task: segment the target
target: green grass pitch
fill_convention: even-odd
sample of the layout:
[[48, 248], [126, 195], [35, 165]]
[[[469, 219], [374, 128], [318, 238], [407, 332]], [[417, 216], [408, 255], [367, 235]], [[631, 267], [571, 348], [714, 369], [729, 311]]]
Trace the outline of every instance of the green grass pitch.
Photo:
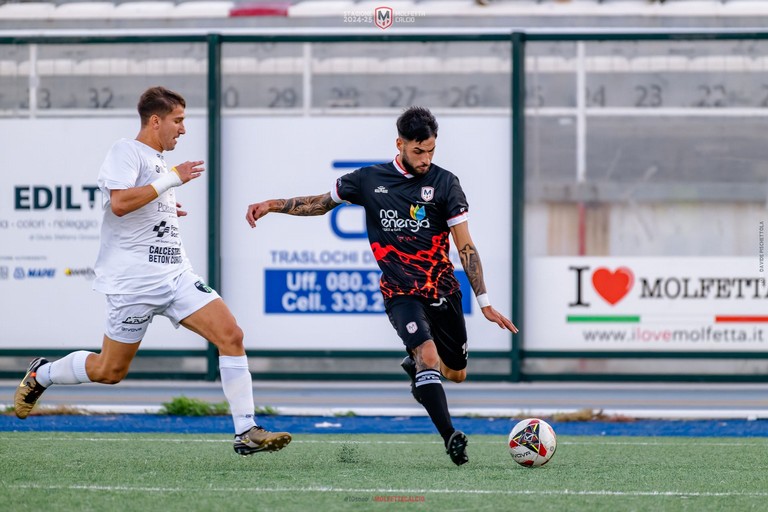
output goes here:
[[470, 435], [469, 464], [457, 468], [450, 461], [436, 435], [296, 435], [292, 444], [280, 452], [241, 457], [232, 452], [231, 439], [223, 435], [102, 434], [45, 432], [37, 433], [0, 432], [0, 510], [17, 511], [292, 511], [403, 510], [474, 511], [528, 510], [541, 511], [677, 511], [768, 510], [768, 442], [759, 438], [716, 439], [712, 438], [560, 437], [557, 452], [548, 466], [530, 469], [517, 466], [506, 451], [506, 437]]

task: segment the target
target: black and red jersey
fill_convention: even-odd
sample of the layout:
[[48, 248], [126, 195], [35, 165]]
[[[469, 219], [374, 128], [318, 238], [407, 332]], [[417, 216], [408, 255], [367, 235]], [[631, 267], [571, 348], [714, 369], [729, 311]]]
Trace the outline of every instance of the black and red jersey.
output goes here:
[[339, 178], [330, 196], [337, 202], [347, 202], [365, 207], [368, 238], [374, 255], [382, 272], [381, 290], [385, 300], [397, 295], [417, 295], [429, 298], [444, 297], [457, 291], [459, 287], [449, 255], [449, 228], [468, 219], [468, 204], [458, 178], [450, 172], [433, 164], [424, 176], [409, 174], [394, 161], [361, 168]]

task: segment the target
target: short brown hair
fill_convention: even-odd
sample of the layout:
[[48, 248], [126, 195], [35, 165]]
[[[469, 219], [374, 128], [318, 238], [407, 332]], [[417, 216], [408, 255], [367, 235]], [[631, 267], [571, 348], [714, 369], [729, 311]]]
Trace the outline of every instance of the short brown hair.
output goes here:
[[184, 99], [181, 95], [162, 86], [157, 86], [148, 89], [143, 93], [138, 103], [137, 109], [140, 116], [142, 126], [146, 125], [152, 115], [156, 115], [164, 117], [174, 110], [178, 106], [186, 108], [186, 104]]

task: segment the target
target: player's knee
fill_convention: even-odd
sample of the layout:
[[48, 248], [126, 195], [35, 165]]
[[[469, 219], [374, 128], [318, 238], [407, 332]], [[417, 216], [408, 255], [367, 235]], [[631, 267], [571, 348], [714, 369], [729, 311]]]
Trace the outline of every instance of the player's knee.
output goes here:
[[225, 351], [237, 350], [242, 348], [244, 335], [243, 330], [236, 324], [233, 325], [224, 330], [220, 336], [217, 344], [219, 348]]
[[448, 380], [452, 382], [458, 383], [465, 382], [467, 374], [466, 368], [459, 370], [455, 370], [448, 367], [441, 361], [440, 371], [443, 376]]
[[428, 354], [424, 354], [421, 360], [425, 368], [429, 368], [438, 369], [440, 366], [440, 360], [437, 354], [432, 354], [426, 353]]
[[94, 375], [89, 374], [89, 378], [94, 382], [105, 384], [116, 384], [122, 381], [126, 376], [128, 372], [128, 368], [118, 368], [98, 368], [94, 371]]
[[416, 360], [418, 369], [439, 369], [441, 361], [433, 343], [425, 343], [418, 347], [415, 351]]
[[106, 377], [100, 382], [103, 384], [113, 385], [118, 383], [122, 381], [124, 377], [116, 376], [108, 376], [110, 377]]

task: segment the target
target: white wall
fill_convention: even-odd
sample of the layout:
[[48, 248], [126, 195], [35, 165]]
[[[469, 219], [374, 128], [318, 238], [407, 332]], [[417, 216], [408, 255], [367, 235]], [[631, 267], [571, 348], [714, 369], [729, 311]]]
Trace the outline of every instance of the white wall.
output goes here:
[[[364, 283], [369, 283], [369, 271], [378, 270], [366, 239], [350, 240], [337, 237], [331, 226], [331, 214], [319, 217], [297, 217], [275, 214], [264, 217], [252, 231], [244, 219], [248, 204], [268, 199], [328, 193], [338, 176], [354, 169], [333, 169], [334, 160], [391, 160], [396, 154], [395, 116], [379, 117], [277, 118], [229, 118], [224, 121], [222, 241], [223, 294], [245, 331], [247, 347], [263, 349], [398, 349], [403, 346], [384, 313], [332, 312], [331, 293], [324, 282], [311, 282], [298, 293], [308, 298], [312, 292], [321, 293], [323, 312], [297, 311], [274, 313], [265, 312], [266, 295], [278, 293], [273, 289], [265, 290], [265, 271], [304, 271], [317, 278], [327, 271], [356, 270]], [[434, 162], [459, 176], [470, 204], [470, 229], [482, 259], [490, 295], [495, 306], [509, 316], [511, 308], [511, 264], [510, 179], [509, 122], [502, 118], [442, 117]], [[467, 318], [471, 350], [508, 350], [511, 337], [480, 315], [470, 290], [468, 294], [473, 308]], [[347, 212], [338, 219], [345, 231], [362, 231], [363, 219]], [[356, 291], [363, 307], [377, 309], [377, 293], [369, 288]], [[297, 252], [318, 262], [285, 261], [274, 258], [275, 251]], [[331, 255], [342, 261], [320, 261]], [[460, 271], [461, 267], [455, 254], [454, 263]]]
[[[266, 313], [266, 297], [275, 290], [265, 290], [264, 275], [266, 270], [317, 273], [353, 270], [369, 284], [367, 289], [349, 298], [364, 299], [371, 309], [377, 309], [379, 293], [370, 286], [370, 273], [377, 270], [366, 239], [338, 239], [331, 227], [331, 215], [310, 218], [270, 215], [251, 231], [244, 218], [249, 203], [269, 198], [325, 193], [345, 170], [332, 169], [333, 160], [389, 160], [396, 154], [394, 117], [333, 117], [325, 118], [289, 118], [242, 117], [224, 118], [222, 144], [222, 280], [220, 291], [246, 333], [246, 347], [265, 349], [398, 349], [402, 345], [383, 312], [333, 312], [331, 303], [324, 312]], [[136, 136], [139, 121], [133, 118], [89, 119], [1, 119], [0, 184], [0, 291], [4, 301], [0, 313], [0, 348], [97, 348], [101, 344], [104, 322], [104, 297], [91, 290], [91, 281], [83, 275], [65, 275], [65, 268], [85, 272], [92, 268], [98, 251], [98, 236], [101, 217], [98, 200], [92, 209], [83, 198], [82, 186], [95, 185], [98, 169], [111, 144], [118, 138]], [[459, 175], [470, 203], [470, 229], [481, 254], [489, 291], [496, 308], [510, 315], [511, 247], [509, 122], [502, 118], [442, 117], [435, 162]], [[191, 215], [182, 219], [182, 237], [196, 272], [207, 275], [206, 181], [199, 180], [180, 189], [177, 196]], [[80, 204], [80, 209], [17, 210], [14, 203], [15, 186], [72, 187], [72, 204]], [[472, 305], [468, 320], [471, 350], [508, 350], [511, 336], [481, 317], [470, 291], [465, 301]], [[157, 317], [142, 347], [176, 349], [205, 347], [203, 339], [182, 329], [175, 331], [165, 318]], [[187, 133], [168, 157], [170, 163], [206, 158], [206, 134], [204, 118], [188, 118]], [[299, 251], [321, 260], [329, 256], [338, 259], [316, 263], [287, 262], [274, 257], [275, 251]], [[362, 218], [349, 209], [338, 216], [338, 228], [347, 231], [362, 231]], [[14, 279], [15, 268], [53, 270], [53, 277]], [[63, 229], [56, 221], [91, 223], [88, 230]], [[454, 250], [453, 258], [458, 269], [462, 270]], [[298, 295], [310, 296], [306, 289]]]
[[[99, 168], [112, 143], [122, 137], [136, 137], [139, 127], [137, 116], [133, 118], [101, 119], [0, 119], [0, 297], [0, 348], [97, 348], [101, 346], [105, 320], [105, 301], [102, 295], [92, 290], [91, 273], [98, 252], [101, 218], [101, 195], [97, 191], [94, 206], [90, 205], [82, 186], [95, 186]], [[187, 251], [197, 272], [205, 277], [207, 268], [206, 227], [207, 183], [197, 179], [192, 185], [181, 188], [176, 196], [190, 214], [180, 222]], [[201, 348], [206, 344], [200, 337], [183, 329], [175, 330], [165, 318], [156, 318], [142, 346], [152, 348]], [[181, 138], [176, 150], [167, 155], [169, 163], [206, 159], [206, 126], [204, 118], [189, 118], [186, 122], [187, 134]], [[46, 208], [34, 209], [33, 191], [22, 191], [21, 209], [16, 209], [15, 188], [34, 186], [62, 190], [60, 209], [55, 203]], [[72, 191], [67, 209], [66, 186]], [[41, 201], [47, 198], [45, 192], [39, 192]], [[42, 277], [29, 277], [30, 270]]]

